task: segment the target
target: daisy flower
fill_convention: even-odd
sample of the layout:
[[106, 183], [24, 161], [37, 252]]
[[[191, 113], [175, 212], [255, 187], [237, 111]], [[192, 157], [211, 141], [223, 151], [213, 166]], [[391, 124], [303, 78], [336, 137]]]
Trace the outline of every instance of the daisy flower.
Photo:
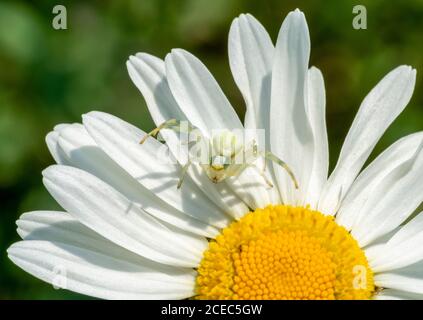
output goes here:
[[[199, 164], [186, 167], [186, 176], [181, 188], [176, 188], [183, 166], [179, 133], [168, 128], [162, 132], [165, 144], [151, 137], [140, 144], [146, 133], [126, 122], [106, 113], [93, 112], [83, 115], [82, 124], [60, 124], [46, 136], [47, 145], [57, 164], [43, 170], [43, 183], [65, 212], [37, 211], [23, 214], [17, 222], [19, 235], [24, 239], [8, 248], [9, 257], [15, 264], [36, 277], [60, 287], [95, 297], [114, 299], [400, 299], [423, 298], [423, 214], [411, 217], [423, 200], [423, 133], [412, 134], [394, 143], [363, 170], [363, 166], [380, 137], [409, 102], [414, 88], [416, 72], [409, 66], [400, 66], [386, 75], [364, 99], [348, 133], [335, 168], [328, 178], [328, 142], [325, 119], [325, 89], [321, 72], [315, 67], [309, 68], [310, 44], [308, 28], [303, 13], [297, 10], [288, 14], [282, 25], [275, 46], [261, 24], [251, 15], [241, 15], [233, 21], [229, 34], [229, 57], [232, 74], [246, 104], [246, 117], [242, 123], [210, 72], [196, 57], [181, 49], [172, 50], [164, 60], [142, 53], [130, 57], [127, 63], [129, 75], [144, 97], [154, 122], [159, 126], [169, 120], [187, 121], [213, 142], [215, 130], [265, 129], [264, 148], [287, 163], [298, 180], [297, 189], [288, 172], [270, 160], [265, 175], [274, 187], [268, 187], [256, 169], [248, 167], [236, 176], [214, 183]], [[166, 163], [158, 160], [173, 157], [179, 161]]]

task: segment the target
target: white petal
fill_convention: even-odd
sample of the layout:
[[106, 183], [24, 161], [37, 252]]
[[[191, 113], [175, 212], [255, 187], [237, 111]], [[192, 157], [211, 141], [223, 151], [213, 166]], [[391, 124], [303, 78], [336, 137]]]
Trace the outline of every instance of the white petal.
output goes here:
[[409, 292], [423, 295], [423, 262], [419, 262], [410, 266], [389, 272], [385, 272], [375, 275], [374, 280], [376, 286], [384, 288], [389, 288]]
[[[374, 203], [378, 202], [382, 199], [374, 198], [376, 190], [385, 186], [380, 183], [390, 174], [392, 174], [393, 170], [409, 160], [414, 156], [420, 145], [423, 141], [423, 133], [416, 133], [403, 138], [394, 143], [382, 153], [360, 174], [351, 187], [341, 205], [335, 220], [349, 230], [356, 228], [360, 229], [360, 221], [368, 212], [363, 209], [368, 200]], [[374, 208], [369, 207], [370, 215]]]
[[92, 174], [99, 178], [121, 193], [127, 198], [135, 203], [144, 210], [161, 220], [169, 223], [182, 229], [202, 236], [213, 237], [219, 233], [217, 229], [176, 209], [165, 202], [152, 192], [143, 186], [112, 160], [105, 153], [102, 149], [98, 147], [94, 141], [89, 135], [81, 124], [75, 124], [60, 130], [59, 145], [69, 160], [72, 166], [79, 168]]
[[[142, 94], [147, 104], [151, 116], [157, 127], [170, 119], [177, 119], [182, 121], [187, 119], [176, 102], [171, 92], [166, 78], [164, 61], [151, 55], [144, 53], [139, 53], [135, 56], [131, 56], [127, 62], [127, 66], [130, 77]], [[173, 154], [177, 158], [179, 162], [185, 163], [186, 159], [184, 158], [185, 154], [181, 154], [182, 148], [177, 148], [180, 144], [179, 134], [171, 130], [162, 129], [161, 134], [167, 143]]]
[[202, 257], [203, 252], [207, 247], [207, 241], [203, 238], [193, 236], [175, 228], [161, 224], [147, 213], [139, 208], [118, 192], [102, 181], [88, 173], [75, 168], [64, 166], [52, 166], [43, 171], [43, 181], [46, 187], [60, 205], [74, 217], [82, 223], [113, 242], [133, 252], [155, 261], [166, 264], [187, 267], [193, 267], [197, 266]]
[[[270, 129], [271, 133], [270, 142], [271, 151], [289, 165], [295, 174], [300, 185], [300, 194], [306, 192], [313, 164], [313, 137], [307, 117], [305, 105], [305, 93], [304, 89], [308, 67], [310, 51], [310, 39], [307, 24], [303, 13], [297, 10], [289, 13], [283, 23], [277, 40], [272, 73], [272, 85]], [[274, 165], [275, 173], [283, 201], [287, 204], [298, 205], [298, 193], [292, 181], [284, 170]]]
[[144, 132], [120, 119], [108, 114], [97, 112], [91, 112], [83, 116], [83, 123], [96, 142], [110, 157], [140, 183], [170, 205], [182, 212], [197, 219], [218, 227], [226, 227], [231, 220], [220, 208], [210, 201], [187, 176], [182, 187], [177, 190], [177, 184], [181, 174], [179, 165], [164, 162], [169, 159], [169, 152], [167, 146], [154, 139], [147, 139], [145, 143], [140, 146], [139, 141], [145, 136]]
[[131, 56], [127, 62], [127, 66], [130, 77], [142, 94], [147, 104], [150, 113], [154, 121], [157, 126], [170, 119], [186, 120], [186, 119], [176, 102], [169, 88], [165, 74], [165, 66], [163, 60], [145, 53], [139, 53], [135, 56]]
[[328, 214], [335, 214], [342, 200], [376, 144], [385, 131], [394, 120], [403, 110], [409, 102], [414, 88], [416, 73], [410, 66], [400, 66], [385, 76], [367, 96], [362, 103], [345, 140], [336, 166], [329, 179], [326, 185], [319, 204], [319, 210]]
[[[138, 53], [135, 57], [131, 56], [127, 64], [129, 74], [131, 78], [144, 97], [153, 120], [157, 126], [170, 119], [186, 120], [185, 116], [177, 104], [171, 92], [166, 78], [164, 61], [153, 56], [143, 53]], [[234, 217], [242, 217], [248, 210], [247, 206], [230, 189], [225, 183], [213, 184], [199, 165], [194, 164], [188, 169], [187, 174], [193, 181], [205, 194], [209, 198], [224, 211]], [[180, 148], [180, 144], [179, 134], [167, 129], [161, 131], [162, 136], [166, 142], [173, 155], [180, 164], [186, 164], [187, 154], [183, 152], [186, 149]]]
[[59, 131], [52, 131], [47, 134], [46, 139], [46, 143], [49, 150], [56, 163], [59, 164], [69, 165], [69, 161], [66, 156], [63, 152], [58, 144], [59, 135]]
[[127, 250], [103, 237], [94, 231], [85, 226], [66, 212], [50, 211], [35, 211], [22, 214], [17, 223], [18, 228], [17, 231], [23, 240], [42, 240], [57, 243], [62, 243], [83, 248], [103, 254], [119, 260], [122, 260], [143, 266], [153, 268], [159, 271], [163, 268], [165, 270], [175, 268], [160, 264], [144, 258]]
[[326, 104], [325, 89], [323, 76], [320, 70], [314, 67], [313, 67], [308, 70], [306, 88], [306, 108], [307, 118], [309, 119], [313, 136], [313, 165], [309, 181], [307, 192], [302, 202], [305, 205], [309, 205], [313, 208], [317, 208], [317, 204], [323, 187], [327, 180], [329, 165], [329, 152], [325, 113]]
[[393, 236], [388, 243], [393, 246], [399, 245], [403, 245], [405, 241], [416, 242], [420, 242], [416, 240], [423, 236], [423, 212], [417, 214], [414, 218], [403, 225]]
[[[266, 130], [263, 137], [265, 140], [262, 148], [265, 149], [269, 139], [270, 103], [271, 81], [271, 74], [273, 61], [274, 47], [269, 35], [261, 24], [253, 17], [253, 16], [243, 14], [233, 21], [229, 34], [229, 58], [231, 70], [236, 83], [242, 94], [246, 103], [247, 108], [245, 118], [245, 129], [262, 129]], [[234, 190], [243, 190], [243, 192], [237, 194], [241, 197], [253, 208], [263, 207], [271, 203], [280, 203], [280, 199], [278, 193], [277, 188], [265, 188], [263, 178], [259, 176], [255, 170], [248, 169], [235, 179], [228, 183], [231, 185]], [[270, 166], [268, 178], [274, 185], [273, 171]], [[263, 160], [257, 162], [258, 167], [263, 167]], [[257, 142], [262, 143], [258, 138]]]
[[423, 295], [411, 293], [393, 289], [386, 289], [379, 293], [373, 298], [376, 300], [421, 300], [423, 299]]
[[192, 296], [195, 283], [195, 274], [189, 269], [166, 268], [157, 266], [157, 270], [150, 262], [150, 265], [137, 264], [132, 261], [126, 261], [124, 255], [120, 258], [108, 256], [86, 248], [58, 242], [40, 241], [23, 241], [13, 244], [8, 250], [9, 257], [13, 262], [26, 271], [38, 278], [59, 287], [95, 297], [110, 299], [178, 299]]
[[[144, 53], [139, 53], [135, 56], [131, 56], [127, 62], [128, 73], [134, 83], [140, 91], [146, 101], [150, 114], [157, 127], [170, 119], [176, 119], [182, 121], [187, 119], [180, 109], [171, 92], [166, 78], [164, 61], [151, 55]], [[173, 154], [179, 162], [185, 163], [184, 155], [178, 147], [180, 143], [179, 134], [171, 130], [163, 129], [161, 133], [167, 143]]]
[[[227, 183], [237, 195], [247, 203], [252, 210], [259, 208], [263, 208], [271, 204], [276, 204], [280, 203], [278, 192], [276, 186], [270, 187], [266, 184], [265, 179], [258, 173], [257, 169], [250, 168], [246, 168], [240, 175], [235, 177], [231, 177], [226, 180]], [[270, 180], [270, 177], [268, 176], [268, 172], [266, 172], [267, 180]]]
[[407, 219], [418, 207], [423, 202], [423, 190], [421, 181], [423, 180], [423, 144], [421, 144], [418, 149], [412, 157], [395, 168], [390, 173], [384, 177], [373, 191], [372, 198], [367, 201], [363, 209], [363, 217], [358, 221], [357, 226], [352, 229], [352, 233], [359, 243], [363, 246], [394, 229]]
[[[155, 280], [162, 281], [167, 280], [172, 287], [174, 282], [179, 283], [185, 283], [185, 279], [190, 283], [191, 275], [195, 276], [194, 270], [171, 267], [148, 260], [125, 249], [108, 240], [82, 224], [65, 212], [45, 211], [36, 211], [34, 212], [23, 213], [17, 222], [19, 235], [25, 240], [41, 240], [50, 242], [57, 245], [62, 244], [87, 250], [106, 256], [110, 258], [140, 267], [146, 280]], [[144, 290], [149, 291], [150, 289], [146, 286]], [[192, 289], [192, 285], [187, 287]]]
[[90, 250], [108, 256], [117, 260], [121, 260], [159, 272], [165, 272], [171, 270], [184, 270], [188, 273], [188, 270], [168, 266], [151, 261], [129, 251], [117, 245], [93, 231], [79, 222], [66, 212], [50, 211], [35, 211], [22, 214], [17, 223], [18, 229], [18, 233], [23, 240], [42, 240], [57, 243], [61, 243]]
[[[176, 119], [182, 121], [187, 119], [180, 109], [171, 92], [166, 78], [164, 61], [151, 55], [144, 53], [139, 53], [135, 56], [131, 56], [127, 62], [128, 73], [134, 83], [140, 91], [146, 101], [150, 114], [157, 127], [170, 119]], [[179, 134], [171, 130], [163, 129], [160, 134], [165, 140], [173, 154], [180, 163], [186, 163], [186, 154], [183, 153], [184, 149], [179, 147], [180, 143]]]
[[[423, 214], [421, 213], [414, 218], [399, 229], [385, 245], [378, 246], [366, 253], [372, 266], [372, 269], [378, 272], [393, 270], [411, 265], [419, 261], [423, 260], [423, 248], [421, 244], [423, 240]], [[420, 268], [423, 273], [423, 264], [420, 264]]]
[[165, 60], [166, 66], [166, 73], [171, 91], [183, 112], [191, 123], [200, 129], [205, 136], [211, 138], [213, 130], [226, 129], [243, 129], [242, 124], [237, 115], [219, 86], [216, 81], [206, 67], [198, 59], [188, 52], [181, 49], [174, 49], [171, 53], [167, 55]]
[[75, 246], [85, 247], [95, 251], [114, 256], [118, 254], [127, 254], [132, 257], [140, 257], [106, 239], [92, 230], [85, 226], [66, 212], [56, 211], [35, 211], [22, 214], [16, 222], [18, 227], [17, 232], [23, 240], [41, 240], [64, 243]]
[[247, 107], [245, 118], [245, 129], [262, 129], [269, 128], [270, 112], [271, 74], [273, 62], [274, 48], [269, 35], [262, 25], [250, 14], [242, 14], [233, 21], [229, 34], [229, 43], [228, 47], [230, 67], [235, 81], [243, 96]]
[[198, 164], [193, 163], [188, 170], [187, 173], [192, 180], [207, 196], [213, 202], [224, 212], [234, 218], [238, 219], [240, 218], [250, 211], [248, 207], [244, 201], [237, 195], [225, 181], [216, 184], [211, 181], [207, 175], [204, 169]]

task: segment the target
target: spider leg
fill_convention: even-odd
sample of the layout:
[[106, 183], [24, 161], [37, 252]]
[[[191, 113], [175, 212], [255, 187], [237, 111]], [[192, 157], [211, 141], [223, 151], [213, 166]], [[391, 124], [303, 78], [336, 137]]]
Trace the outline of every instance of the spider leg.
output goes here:
[[196, 129], [196, 128], [189, 124], [189, 123], [175, 119], [171, 119], [166, 121], [156, 128], [144, 136], [140, 142], [140, 145], [144, 143], [148, 137], [157, 137], [157, 136], [161, 130], [166, 129], [170, 129], [176, 132], [181, 133], [183, 132], [190, 133]]
[[294, 174], [288, 165], [282, 160], [272, 153], [270, 152], [265, 152], [263, 156], [266, 159], [276, 163], [282, 167], [288, 174], [292, 180], [294, 184], [296, 189], [300, 188], [299, 187], [297, 180]]
[[251, 167], [255, 169], [263, 179], [267, 185], [272, 189], [273, 185], [269, 179], [267, 177], [265, 173], [265, 168], [261, 169], [255, 164], [253, 163], [245, 163], [247, 164], [235, 165], [229, 167], [225, 173], [226, 177], [238, 177], [243, 171], [249, 167]]
[[261, 169], [255, 164], [248, 165], [256, 169], [257, 173], [258, 172], [265, 182], [269, 187], [269, 188], [273, 188], [273, 184], [272, 183], [267, 177], [265, 173], [266, 166], [265, 166]]
[[250, 147], [244, 149], [244, 159], [245, 163], [244, 165], [244, 169], [248, 167], [252, 167], [258, 172], [265, 182], [271, 189], [273, 186], [272, 182], [269, 180], [265, 173], [266, 171], [266, 159], [264, 159], [263, 163], [263, 167], [261, 170], [258, 165], [253, 162], [259, 157], [260, 153], [259, 153], [257, 144], [255, 140], [252, 140]]
[[182, 168], [181, 176], [180, 177], [177, 187], [177, 189], [180, 189], [184, 180], [185, 177], [188, 169], [191, 164], [191, 161], [188, 161]]
[[150, 137], [156, 137], [161, 130], [164, 129], [171, 128], [178, 124], [179, 122], [179, 121], [175, 119], [171, 119], [166, 121], [143, 137], [143, 138], [140, 142], [140, 144], [143, 144], [149, 136]]

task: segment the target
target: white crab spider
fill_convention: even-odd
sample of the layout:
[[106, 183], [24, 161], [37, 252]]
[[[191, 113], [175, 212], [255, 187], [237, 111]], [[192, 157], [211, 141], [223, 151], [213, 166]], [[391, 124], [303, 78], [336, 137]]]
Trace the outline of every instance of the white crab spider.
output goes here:
[[[265, 174], [265, 165], [266, 161], [263, 161], [264, 165], [261, 170], [255, 163], [260, 156], [281, 166], [288, 174], [291, 178], [296, 188], [298, 189], [298, 184], [294, 174], [286, 163], [271, 152], [259, 152], [256, 141], [252, 140], [248, 147], [244, 144], [242, 144], [235, 134], [228, 130], [224, 130], [213, 136], [208, 146], [211, 146], [211, 153], [207, 153], [208, 155], [206, 161], [199, 161], [199, 163], [205, 171], [209, 179], [214, 183], [218, 183], [230, 177], [238, 177], [246, 168], [251, 167], [257, 170], [269, 187], [274, 187]], [[140, 142], [142, 145], [148, 137], [156, 137], [162, 129], [169, 129], [179, 133], [185, 133], [196, 136], [195, 141], [188, 141], [188, 144], [194, 143], [196, 145], [203, 142], [207, 139], [201, 135], [199, 129], [189, 124], [181, 125], [181, 121], [174, 119], [169, 119], [146, 135]], [[178, 190], [181, 186], [189, 166], [193, 163], [192, 159], [197, 157], [191, 157], [182, 168], [182, 173], [177, 186]], [[241, 157], [242, 161], [238, 161]]]

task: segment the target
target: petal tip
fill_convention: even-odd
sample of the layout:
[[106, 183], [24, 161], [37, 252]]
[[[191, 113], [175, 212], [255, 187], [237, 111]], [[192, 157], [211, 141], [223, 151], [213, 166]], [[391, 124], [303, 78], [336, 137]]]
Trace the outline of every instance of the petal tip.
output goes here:
[[83, 120], [83, 122], [88, 121], [94, 118], [101, 117], [103, 113], [104, 112], [96, 111], [91, 111], [87, 113], [86, 113], [81, 116]]
[[49, 131], [45, 137], [45, 141], [47, 144], [48, 146], [48, 144], [56, 141], [58, 137], [59, 133], [56, 131], [50, 131], [50, 133]]
[[62, 169], [59, 168], [63, 168], [67, 166], [55, 164], [53, 165], [51, 165], [44, 169], [41, 173], [44, 179], [50, 179], [55, 172]]
[[306, 20], [305, 14], [300, 10], [298, 8], [293, 11], [289, 12], [285, 20], [290, 22], [293, 23], [295, 22], [297, 24], [303, 24], [307, 25]]
[[186, 56], [191, 54], [186, 50], [181, 48], [180, 48], [173, 48], [169, 54], [173, 57], [178, 56]]
[[133, 55], [130, 55], [127, 60], [126, 63], [127, 66], [132, 65], [134, 65], [136, 63], [136, 59], [137, 57]]

